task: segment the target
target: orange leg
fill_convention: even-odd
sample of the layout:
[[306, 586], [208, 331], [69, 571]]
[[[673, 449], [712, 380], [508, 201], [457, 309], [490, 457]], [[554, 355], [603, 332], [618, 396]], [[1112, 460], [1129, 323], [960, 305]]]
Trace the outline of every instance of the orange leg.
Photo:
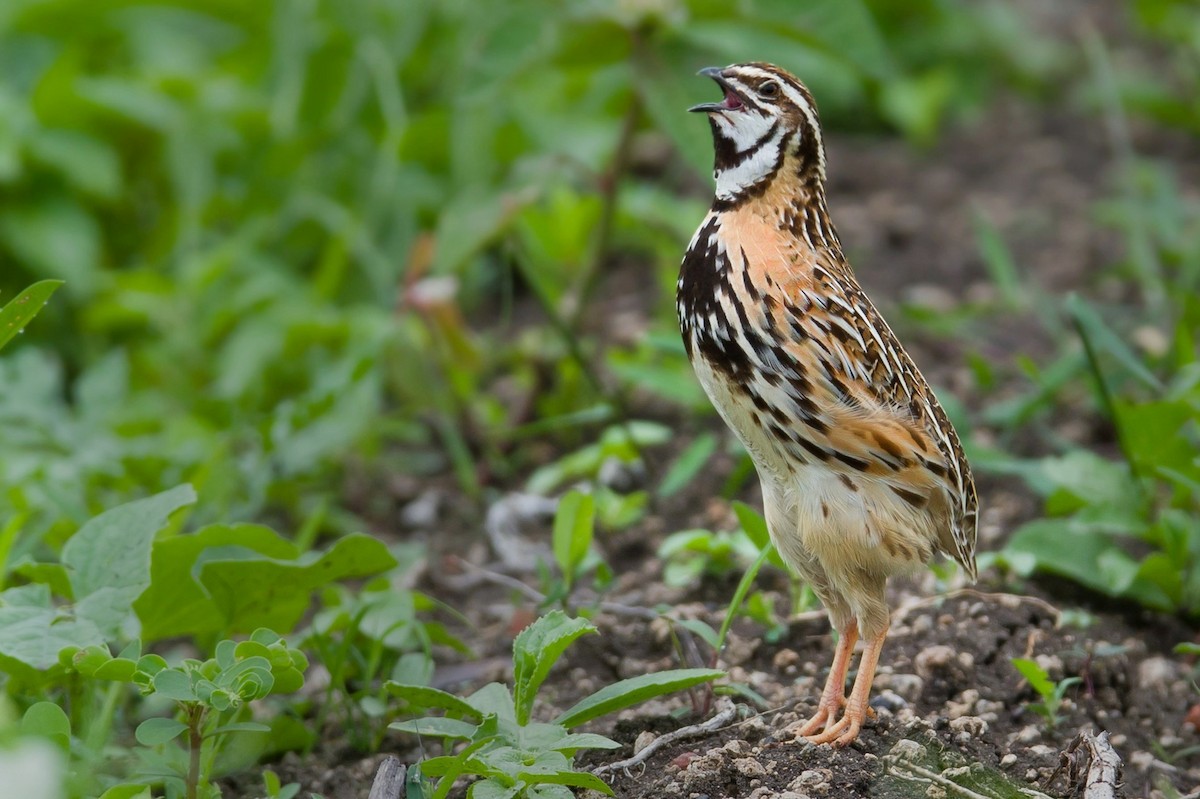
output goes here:
[[835, 652], [831, 670], [819, 701], [817, 711], [798, 731], [798, 736], [808, 737], [830, 726], [845, 703], [845, 681], [850, 659], [858, 638], [857, 622], [852, 619], [846, 630], [841, 633]]
[[836, 748], [844, 747], [856, 739], [869, 711], [868, 700], [880, 654], [887, 632], [886, 628], [868, 641], [861, 658], [858, 671], [851, 694], [846, 704], [845, 712], [841, 719], [818, 735], [808, 737], [809, 741], [815, 744], [831, 743]]

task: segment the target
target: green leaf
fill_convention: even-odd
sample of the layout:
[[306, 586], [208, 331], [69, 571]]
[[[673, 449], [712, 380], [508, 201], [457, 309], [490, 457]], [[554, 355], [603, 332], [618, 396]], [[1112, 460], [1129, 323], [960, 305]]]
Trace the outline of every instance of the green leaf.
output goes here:
[[442, 208], [435, 237], [437, 242], [432, 271], [436, 274], [454, 273], [472, 256], [508, 228], [522, 208], [535, 198], [531, 192], [511, 193], [498, 192], [482, 194], [473, 190], [452, 199]]
[[717, 449], [718, 440], [713, 433], [703, 433], [695, 438], [677, 457], [668, 469], [659, 486], [657, 494], [661, 497], [668, 497], [673, 495], [691, 482], [709, 461]]
[[446, 718], [431, 717], [426, 718], [394, 722], [388, 725], [390, 729], [422, 736], [469, 740], [475, 732], [477, 725], [456, 719]]
[[629, 678], [607, 686], [585, 698], [559, 716], [555, 721], [568, 728], [576, 727], [586, 722], [640, 703], [651, 698], [686, 689], [724, 676], [725, 672], [714, 669], [677, 669]]
[[151, 789], [147, 786], [136, 784], [125, 784], [111, 787], [100, 795], [99, 799], [152, 799]]
[[25, 328], [47, 303], [54, 292], [64, 283], [60, 280], [44, 280], [33, 284], [25, 289], [0, 309], [0, 349], [15, 337], [23, 332]]
[[517, 726], [516, 713], [512, 694], [507, 686], [500, 683], [494, 682], [485, 685], [473, 693], [467, 698], [467, 702], [475, 709], [477, 715], [494, 716], [496, 721], [511, 726]]
[[1055, 693], [1055, 686], [1046, 673], [1034, 660], [1022, 658], [1014, 658], [1010, 660], [1014, 666], [1029, 683], [1032, 688], [1043, 698], [1053, 697]]
[[556, 610], [540, 618], [523, 630], [514, 641], [514, 702], [518, 724], [527, 724], [538, 689], [561, 654], [571, 643], [584, 634], [597, 631], [595, 627], [583, 619], [571, 618], [561, 611]]
[[405, 701], [414, 708], [425, 709], [437, 708], [473, 719], [481, 719], [483, 714], [471, 703], [447, 692], [426, 686], [407, 685], [389, 681], [383, 687], [392, 695]]
[[552, 748], [559, 751], [587, 749], [611, 749], [618, 748], [622, 745], [611, 739], [601, 735], [590, 733], [573, 733], [560, 738], [552, 744]]
[[1042, 458], [1034, 463], [1033, 468], [1021, 471], [1033, 489], [1053, 498], [1057, 492], [1065, 492], [1066, 496], [1060, 494], [1055, 500], [1057, 504], [1053, 510], [1062, 514], [1086, 505], [1133, 508], [1139, 505], [1139, 494], [1125, 463], [1108, 460], [1089, 450], [1074, 449], [1061, 456]]
[[39, 161], [59, 171], [72, 186], [84, 193], [106, 199], [113, 199], [121, 188], [120, 161], [112, 146], [103, 140], [78, 131], [62, 129], [44, 129], [30, 141], [30, 154]]
[[563, 496], [556, 511], [553, 529], [553, 549], [557, 563], [568, 585], [572, 583], [578, 566], [587, 554], [591, 544], [594, 532], [595, 502], [592, 495], [573, 490]]
[[741, 501], [736, 501], [731, 504], [742, 528], [759, 551], [770, 543], [770, 538], [766, 522], [762, 515], [752, 508]]
[[1184, 399], [1133, 404], [1114, 399], [1114, 409], [1122, 434], [1121, 438], [1129, 456], [1145, 470], [1169, 469], [1197, 476], [1196, 449], [1182, 430], [1188, 423], [1200, 418], [1200, 412]]
[[720, 648], [720, 640], [719, 633], [706, 622], [699, 619], [680, 619], [674, 621], [673, 624], [689, 631], [698, 636], [715, 651]]
[[598, 777], [590, 773], [571, 771], [558, 771], [560, 772], [544, 774], [538, 772], [535, 777], [531, 772], [522, 772], [521, 776], [531, 781], [535, 779], [540, 785], [558, 785], [589, 789], [610, 796], [614, 795], [612, 789]]
[[166, 743], [176, 738], [188, 729], [186, 725], [174, 719], [166, 718], [151, 718], [143, 722], [136, 728], [135, 736], [139, 743], [145, 746], [154, 746]]
[[[1117, 362], [1131, 375], [1156, 392], [1162, 392], [1162, 384], [1149, 370], [1143, 362], [1115, 331], [1086, 300], [1073, 292], [1066, 300], [1066, 308], [1073, 318], [1080, 333], [1099, 356], [1106, 355]], [[1097, 375], [1098, 380], [1106, 380], [1105, 375]]]
[[196, 494], [190, 485], [185, 484], [156, 495], [116, 507], [89, 520], [64, 546], [60, 560], [68, 568], [78, 616], [91, 621], [109, 636], [115, 636], [131, 618], [130, 607], [151, 582], [151, 548], [155, 535], [167, 525], [170, 515], [180, 508], [195, 502]]
[[35, 703], [28, 708], [22, 716], [20, 728], [23, 734], [34, 735], [51, 740], [64, 752], [69, 752], [71, 731], [69, 718], [60, 706], [51, 702], [44, 701]]
[[155, 541], [151, 564], [151, 585], [133, 605], [142, 623], [143, 637], [148, 640], [188, 634], [248, 632], [258, 627], [287, 630], [294, 628], [308, 608], [314, 591], [336, 580], [373, 575], [391, 568], [397, 563], [382, 542], [362, 534], [345, 535], [324, 552], [299, 553], [296, 546], [268, 528], [257, 525], [211, 525], [191, 534]]
[[0, 239], [32, 271], [44, 277], [64, 278], [72, 294], [83, 297], [91, 296], [96, 289], [101, 245], [100, 228], [96, 221], [79, 202], [68, 196], [58, 196], [16, 204], [8, 204], [0, 216]]
[[[50, 606], [49, 590], [43, 585], [10, 589], [0, 594], [0, 642], [0, 669], [32, 679], [39, 673], [59, 665], [59, 653], [70, 646], [83, 649], [89, 646], [104, 644], [105, 636], [93, 623], [85, 619], [71, 619]], [[41, 606], [30, 602], [36, 592], [45, 603]]]
[[173, 700], [181, 702], [196, 702], [198, 698], [193, 686], [192, 681], [188, 674], [178, 668], [168, 668], [153, 674], [152, 683], [155, 693]]
[[519, 795], [524, 786], [522, 782], [512, 786], [506, 786], [497, 780], [490, 777], [472, 784], [468, 792], [468, 799], [513, 799]]
[[[575, 793], [566, 786], [550, 783], [550, 781], [542, 778], [541, 784], [530, 786], [526, 792], [527, 799], [574, 799]], [[612, 795], [611, 791], [605, 795]]]

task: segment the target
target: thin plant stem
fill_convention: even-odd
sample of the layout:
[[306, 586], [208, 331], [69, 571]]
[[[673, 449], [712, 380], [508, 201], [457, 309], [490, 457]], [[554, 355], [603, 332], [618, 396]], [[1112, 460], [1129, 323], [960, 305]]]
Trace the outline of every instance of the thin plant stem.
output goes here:
[[197, 704], [189, 704], [187, 708], [187, 713], [189, 744], [189, 765], [185, 789], [187, 799], [197, 799], [201, 767], [201, 753], [203, 742], [203, 733], [202, 729], [205, 713], [204, 708]]

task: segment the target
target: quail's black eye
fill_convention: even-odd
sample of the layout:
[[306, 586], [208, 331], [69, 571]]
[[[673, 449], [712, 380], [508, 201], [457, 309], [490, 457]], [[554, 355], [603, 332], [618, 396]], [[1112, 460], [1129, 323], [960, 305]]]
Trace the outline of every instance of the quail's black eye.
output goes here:
[[779, 84], [773, 81], [767, 81], [758, 88], [758, 94], [765, 98], [773, 98], [779, 95]]

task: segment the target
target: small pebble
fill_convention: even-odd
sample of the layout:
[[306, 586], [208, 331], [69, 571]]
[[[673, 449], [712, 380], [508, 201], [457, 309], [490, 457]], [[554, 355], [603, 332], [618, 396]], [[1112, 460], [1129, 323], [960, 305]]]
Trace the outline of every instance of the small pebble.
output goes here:
[[758, 777], [765, 776], [767, 772], [763, 764], [754, 758], [743, 757], [734, 759], [732, 765], [737, 772], [748, 777]]
[[1155, 656], [1147, 658], [1140, 663], [1137, 669], [1139, 686], [1144, 690], [1162, 695], [1167, 694], [1172, 686], [1179, 678], [1178, 664], [1169, 658]]
[[987, 734], [988, 728], [987, 722], [980, 718], [975, 716], [963, 716], [951, 719], [949, 723], [950, 729], [954, 732], [966, 735], [968, 740], [973, 737], [981, 737]]

